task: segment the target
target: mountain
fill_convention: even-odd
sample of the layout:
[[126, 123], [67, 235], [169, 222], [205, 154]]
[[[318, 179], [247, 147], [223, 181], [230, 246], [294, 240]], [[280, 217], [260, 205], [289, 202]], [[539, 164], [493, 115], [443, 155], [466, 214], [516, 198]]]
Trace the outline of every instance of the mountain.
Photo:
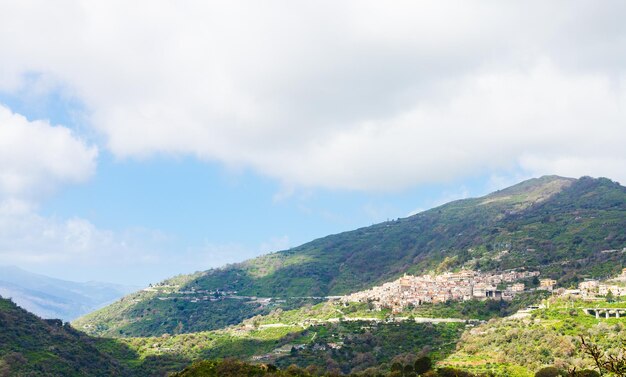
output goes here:
[[127, 375], [126, 370], [119, 362], [109, 355], [101, 352], [96, 348], [92, 339], [59, 320], [43, 320], [19, 307], [9, 300], [0, 298], [0, 376], [100, 376]]
[[43, 318], [59, 318], [66, 321], [72, 320], [80, 316], [102, 307], [135, 290], [137, 288], [109, 283], [93, 282], [80, 283], [57, 279], [29, 272], [14, 266], [0, 266], [0, 296], [11, 297], [14, 302], [25, 309]]
[[[219, 328], [238, 323], [254, 315], [269, 313], [272, 309], [298, 307], [318, 297], [340, 295], [365, 289], [397, 278], [403, 274], [453, 270], [463, 267], [491, 271], [519, 268], [539, 270], [543, 276], [557, 279], [560, 286], [569, 286], [586, 277], [602, 278], [618, 273], [626, 259], [626, 188], [608, 179], [584, 177], [578, 179], [546, 176], [529, 180], [482, 197], [455, 201], [412, 216], [322, 238], [291, 249], [270, 254], [222, 268], [172, 278], [146, 290], [134, 293], [111, 305], [79, 319], [73, 325], [92, 334], [115, 336], [146, 336], [167, 333], [185, 333]], [[273, 298], [268, 302], [257, 297]]]

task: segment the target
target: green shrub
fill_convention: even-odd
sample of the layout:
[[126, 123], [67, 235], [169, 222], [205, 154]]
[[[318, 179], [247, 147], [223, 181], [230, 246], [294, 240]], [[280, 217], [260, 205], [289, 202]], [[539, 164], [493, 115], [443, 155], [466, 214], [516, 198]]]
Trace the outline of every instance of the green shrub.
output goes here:
[[535, 377], [554, 377], [565, 376], [565, 373], [557, 368], [553, 366], [548, 366], [550, 367], [545, 367], [541, 369], [535, 373]]

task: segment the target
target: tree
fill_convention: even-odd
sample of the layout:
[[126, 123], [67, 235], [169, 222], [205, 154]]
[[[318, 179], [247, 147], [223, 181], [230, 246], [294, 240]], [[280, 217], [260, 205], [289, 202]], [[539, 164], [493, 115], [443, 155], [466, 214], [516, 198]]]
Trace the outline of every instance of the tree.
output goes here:
[[608, 303], [611, 303], [615, 301], [613, 292], [610, 290], [609, 289], [605, 297], [605, 298]]
[[403, 368], [402, 364], [398, 362], [394, 362], [391, 366], [390, 370], [393, 372], [398, 371], [398, 372], [402, 372]]
[[621, 352], [617, 355], [607, 354], [595, 344], [586, 341], [581, 335], [582, 349], [584, 353], [593, 359], [600, 375], [606, 373], [621, 377], [626, 376], [626, 352]]
[[403, 369], [403, 376], [406, 377], [414, 376], [415, 375], [413, 365], [408, 364], [410, 365], [405, 365]]
[[414, 371], [418, 374], [422, 374], [432, 369], [432, 361], [429, 357], [425, 356], [422, 356], [415, 361], [414, 366]]

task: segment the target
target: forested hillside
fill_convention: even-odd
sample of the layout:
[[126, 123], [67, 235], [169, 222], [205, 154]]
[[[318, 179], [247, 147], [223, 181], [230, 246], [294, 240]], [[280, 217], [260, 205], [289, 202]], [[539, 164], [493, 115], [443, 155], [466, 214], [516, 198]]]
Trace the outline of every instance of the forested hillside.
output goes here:
[[0, 376], [97, 376], [128, 375], [128, 371], [120, 362], [110, 355], [99, 351], [95, 345], [93, 339], [74, 329], [68, 324], [58, 320], [43, 320], [17, 306], [9, 300], [0, 298], [0, 351]]

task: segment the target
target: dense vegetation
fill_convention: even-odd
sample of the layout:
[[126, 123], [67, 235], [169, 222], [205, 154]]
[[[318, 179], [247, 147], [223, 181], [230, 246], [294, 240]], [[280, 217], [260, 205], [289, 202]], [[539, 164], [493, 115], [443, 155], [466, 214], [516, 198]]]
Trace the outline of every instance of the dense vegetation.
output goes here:
[[[381, 371], [388, 371], [394, 363], [399, 362], [405, 364], [414, 362], [416, 355], [430, 353], [436, 359], [442, 358], [454, 350], [455, 345], [466, 326], [460, 323], [434, 324], [406, 321], [392, 324], [379, 323], [347, 322], [312, 327], [303, 333], [301, 337], [310, 337], [311, 341], [305, 347], [292, 349], [290, 353], [274, 361], [277, 366], [284, 367], [294, 365], [312, 368], [322, 371], [346, 374], [355, 373], [374, 368]], [[330, 344], [339, 344], [340, 348], [335, 349], [328, 346]], [[295, 343], [299, 343], [300, 339], [295, 339]]]
[[432, 350], [432, 356], [438, 361], [451, 352], [465, 327], [465, 323], [446, 323], [442, 324], [416, 323], [411, 320], [412, 316], [472, 318], [489, 318], [513, 314], [517, 310], [546, 296], [544, 291], [533, 294], [521, 295], [513, 302], [497, 301], [481, 301], [451, 302], [433, 305], [427, 305], [394, 314], [388, 310], [378, 311], [369, 309], [367, 304], [344, 304], [327, 302], [314, 305], [307, 305], [291, 310], [274, 309], [269, 315], [259, 315], [226, 329], [169, 336], [119, 339], [144, 358], [157, 359], [167, 354], [171, 359], [190, 360], [231, 357], [268, 362], [284, 367], [294, 364], [304, 367], [313, 365], [322, 370], [350, 373], [372, 367], [389, 368], [394, 358], [410, 357], [426, 350]]
[[119, 340], [138, 353], [140, 358], [151, 358], [155, 360], [166, 355], [172, 360], [192, 360], [234, 357], [245, 360], [255, 360], [286, 367], [293, 364], [303, 367], [314, 366], [320, 370], [346, 374], [371, 367], [389, 368], [394, 359], [409, 359], [417, 354], [431, 351], [434, 358], [441, 359], [452, 352], [465, 327], [463, 323], [429, 324], [406, 321], [395, 323], [360, 321], [342, 321], [334, 323], [326, 323], [303, 328], [299, 326], [284, 326], [250, 329], [243, 326], [223, 330], [154, 338], [128, 338]]
[[75, 330], [69, 325], [58, 320], [43, 320], [18, 307], [9, 300], [0, 297], [0, 376], [97, 376], [128, 375], [128, 370], [110, 355], [99, 351], [95, 345], [93, 339]]
[[562, 370], [594, 368], [593, 360], [582, 352], [581, 335], [611, 354], [618, 354], [626, 337], [626, 322], [624, 318], [597, 319], [582, 312], [583, 307], [626, 307], [625, 303], [587, 302], [557, 298], [553, 298], [548, 301], [549, 308], [537, 310], [527, 317], [516, 319], [508, 318], [491, 320], [485, 324], [469, 330], [463, 334], [455, 352], [442, 362], [442, 364], [481, 373], [490, 371], [499, 375], [510, 374], [531, 376], [536, 371], [545, 366], [554, 366]]
[[[560, 285], [569, 286], [586, 277], [602, 278], [616, 273], [626, 261], [626, 254], [620, 252], [626, 245], [626, 188], [607, 179], [582, 178], [577, 180], [552, 176], [527, 181], [481, 198], [460, 200], [405, 218], [322, 238], [292, 249], [271, 254], [223, 268], [177, 277], [181, 290], [236, 291], [238, 295], [283, 298], [335, 295], [361, 290], [396, 278], [405, 272], [414, 273], [455, 269], [461, 266], [485, 270], [495, 270], [524, 267], [540, 270], [542, 275], [558, 279]], [[152, 293], [141, 292], [76, 321], [77, 327], [91, 334], [113, 336], [146, 336], [215, 329], [240, 322], [244, 318], [266, 313], [271, 309], [252, 301], [242, 305], [238, 300], [228, 300], [191, 302], [182, 300], [161, 301]]]
[[[323, 372], [314, 367], [304, 369], [293, 365], [286, 368], [280, 369], [271, 364], [254, 365], [231, 359], [220, 361], [212, 361], [204, 360], [196, 362], [182, 371], [171, 375], [171, 377], [241, 377], [251, 376], [258, 377], [264, 376], [269, 377], [294, 376], [306, 377], [321, 376], [339, 376], [334, 372]], [[349, 375], [355, 377], [359, 376], [384, 377], [415, 377], [418, 375], [422, 375], [430, 377], [472, 377], [471, 375], [462, 371], [449, 368], [445, 368], [432, 370], [431, 360], [424, 355], [413, 363], [403, 365], [398, 363], [394, 365], [394, 369], [387, 371], [380, 371], [375, 368], [371, 368], [363, 372], [359, 372]]]
[[[243, 377], [247, 376], [254, 377], [273, 377], [290, 376], [311, 377], [322, 376], [331, 377], [340, 376], [333, 372], [322, 372], [313, 367], [303, 369], [294, 365], [280, 369], [271, 364], [254, 365], [231, 359], [220, 361], [212, 361], [204, 360], [195, 362], [180, 372], [171, 374], [171, 377]], [[356, 377], [415, 377], [419, 376], [430, 377], [462, 377], [493, 376], [493, 373], [481, 374], [475, 374], [464, 370], [448, 367], [433, 368], [430, 359], [426, 356], [421, 356], [413, 362], [403, 364], [398, 362], [394, 364], [390, 370], [381, 370], [377, 368], [369, 368], [362, 372], [351, 373], [345, 376]], [[552, 366], [539, 369], [533, 376], [538, 377], [601, 377], [596, 370], [588, 369], [571, 369], [565, 370]], [[598, 368], [607, 372], [613, 372], [608, 374], [620, 377], [626, 375], [624, 368], [626, 361], [625, 357], [620, 357], [617, 362], [613, 362], [607, 367]], [[515, 374], [504, 374], [508, 376], [515, 376]], [[597, 348], [602, 352], [602, 348]]]
[[286, 368], [293, 364], [314, 370], [336, 373], [349, 373], [374, 368], [382, 371], [389, 370], [395, 362], [412, 363], [416, 355], [429, 352], [438, 360], [452, 352], [465, 327], [464, 323], [438, 324], [421, 324], [409, 321], [394, 323], [362, 321], [342, 321], [305, 327], [297, 325], [252, 327], [243, 325], [215, 331], [148, 338], [107, 339], [90, 337], [57, 320], [42, 320], [18, 307], [9, 300], [0, 299], [0, 375], [15, 376], [164, 376], [169, 372], [180, 370], [193, 360], [235, 357], [248, 360], [256, 359]]
[[[249, 300], [241, 300], [227, 299], [199, 304], [176, 298], [170, 301], [159, 300], [156, 296], [148, 297], [142, 294], [134, 294], [125, 298], [126, 303], [121, 303], [111, 308], [122, 308], [122, 321], [118, 321], [118, 317], [106, 309], [95, 312], [91, 317], [96, 324], [93, 328], [82, 326], [82, 320], [74, 323], [76, 327], [88, 333], [120, 337], [142, 335], [140, 336], [186, 333], [201, 331], [208, 329], [221, 328], [236, 324], [252, 315], [270, 312]], [[134, 302], [134, 297], [141, 297], [138, 301]]]
[[[106, 339], [89, 337], [58, 321], [44, 321], [17, 307], [8, 300], [0, 300], [0, 375], [15, 376], [80, 376], [85, 375], [164, 376], [169, 372], [180, 370], [173, 376], [386, 376], [471, 377], [475, 375], [542, 377], [572, 376], [598, 377], [588, 369], [594, 368], [594, 360], [584, 353], [580, 335], [610, 354], [617, 355], [621, 352], [626, 334], [625, 318], [596, 318], [583, 313], [582, 308], [592, 306], [626, 308], [625, 302], [599, 302], [591, 303], [563, 298], [543, 300], [549, 307], [534, 311], [523, 319], [494, 319], [476, 327], [462, 323], [429, 324], [404, 320], [399, 322], [338, 320], [304, 327], [294, 324], [309, 319], [331, 318], [329, 303], [287, 311], [276, 311], [267, 317], [256, 317], [240, 325], [223, 330], [149, 338]], [[361, 304], [343, 307], [346, 319], [351, 315], [362, 315], [369, 312]], [[434, 370], [426, 372], [420, 365], [424, 363], [424, 356], [432, 358]], [[249, 362], [230, 360], [229, 356]], [[290, 326], [276, 320], [295, 323]], [[443, 305], [432, 310], [443, 310]]]

